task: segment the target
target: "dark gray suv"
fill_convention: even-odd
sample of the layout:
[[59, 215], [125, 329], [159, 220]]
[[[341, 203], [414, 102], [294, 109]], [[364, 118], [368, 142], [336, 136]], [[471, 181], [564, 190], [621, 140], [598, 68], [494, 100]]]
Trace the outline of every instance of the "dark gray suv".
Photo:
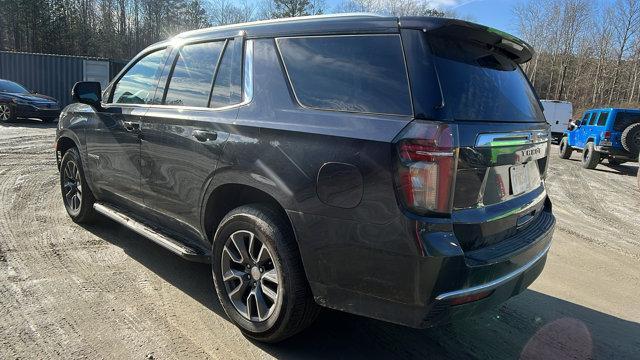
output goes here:
[[299, 332], [313, 321], [322, 306], [415, 327], [432, 326], [474, 314], [507, 300], [529, 286], [543, 269], [555, 223], [545, 186], [549, 148], [549, 132], [538, 99], [519, 65], [531, 59], [532, 49], [522, 41], [491, 28], [457, 20], [424, 17], [406, 18], [351, 15], [315, 17], [234, 25], [190, 32], [146, 48], [102, 92], [98, 83], [77, 83], [72, 91], [76, 102], [63, 109], [55, 141], [64, 204], [73, 221], [86, 222], [100, 214], [124, 225], [186, 259], [211, 263], [216, 292], [227, 315], [247, 336], [273, 343]]

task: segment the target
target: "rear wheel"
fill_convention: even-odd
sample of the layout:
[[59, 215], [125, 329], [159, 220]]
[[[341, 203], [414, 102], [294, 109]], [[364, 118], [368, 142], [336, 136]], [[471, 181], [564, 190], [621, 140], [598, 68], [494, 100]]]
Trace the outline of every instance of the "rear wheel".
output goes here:
[[15, 120], [15, 115], [10, 105], [9, 105], [4, 104], [0, 105], [0, 122], [10, 122], [14, 120]]
[[85, 223], [90, 221], [94, 218], [95, 214], [93, 207], [95, 200], [91, 191], [87, 185], [79, 154], [78, 149], [74, 147], [67, 150], [62, 159], [60, 167], [60, 182], [63, 201], [68, 214], [75, 223]]
[[278, 212], [264, 204], [253, 204], [236, 208], [226, 215], [216, 231], [212, 247], [212, 270], [217, 294], [226, 313], [245, 335], [254, 339], [265, 342], [277, 342], [287, 338], [301, 331], [313, 322], [317, 316], [319, 309], [313, 298], [303, 270], [296, 243], [289, 225]]
[[636, 123], [628, 126], [622, 133], [621, 138], [621, 142], [625, 150], [626, 150], [633, 154], [637, 154], [640, 153], [640, 123]]
[[595, 150], [593, 142], [588, 142], [583, 151], [582, 158], [582, 167], [589, 169], [595, 169], [601, 160], [601, 156], [599, 152]]
[[563, 159], [569, 159], [573, 151], [573, 150], [568, 144], [568, 139], [567, 137], [563, 137], [560, 141], [559, 146], [559, 157]]

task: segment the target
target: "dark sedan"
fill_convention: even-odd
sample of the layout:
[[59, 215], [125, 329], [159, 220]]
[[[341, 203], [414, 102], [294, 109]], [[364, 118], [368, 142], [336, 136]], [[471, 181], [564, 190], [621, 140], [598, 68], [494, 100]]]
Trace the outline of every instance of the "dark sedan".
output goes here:
[[32, 93], [23, 86], [12, 81], [0, 79], [0, 122], [10, 122], [18, 118], [36, 118], [40, 119], [44, 122], [50, 122], [58, 118], [60, 111], [60, 105], [54, 98], [44, 95]]

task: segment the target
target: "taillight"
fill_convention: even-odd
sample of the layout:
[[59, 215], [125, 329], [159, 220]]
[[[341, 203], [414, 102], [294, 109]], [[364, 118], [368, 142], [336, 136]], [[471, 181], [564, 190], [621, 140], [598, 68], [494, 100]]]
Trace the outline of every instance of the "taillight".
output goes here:
[[611, 137], [611, 133], [610, 131], [606, 131], [602, 133], [603, 138], [608, 139]]
[[396, 148], [398, 156], [397, 185], [399, 196], [404, 206], [413, 212], [447, 214], [451, 212], [452, 197], [456, 156], [455, 145], [455, 126], [441, 123], [414, 121], [398, 136]]

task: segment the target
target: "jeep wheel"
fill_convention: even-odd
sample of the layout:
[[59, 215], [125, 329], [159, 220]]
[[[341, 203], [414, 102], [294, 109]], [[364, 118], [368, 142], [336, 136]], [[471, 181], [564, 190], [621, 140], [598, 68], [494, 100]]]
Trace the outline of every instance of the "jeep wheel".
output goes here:
[[95, 200], [91, 191], [87, 185], [79, 154], [78, 149], [74, 147], [66, 151], [61, 162], [60, 171], [60, 183], [64, 204], [67, 212], [74, 222], [79, 223], [89, 222], [96, 215], [93, 206]]
[[315, 303], [305, 276], [296, 242], [290, 227], [279, 213], [268, 206], [260, 204], [240, 206], [227, 214], [220, 224], [215, 234], [212, 246], [212, 269], [216, 292], [227, 315], [246, 336], [264, 342], [277, 342], [294, 335], [304, 329], [314, 321], [319, 311], [319, 306]]
[[595, 150], [593, 142], [588, 142], [583, 151], [582, 156], [582, 167], [588, 169], [595, 169], [601, 160], [601, 156], [599, 152]]
[[622, 133], [621, 138], [621, 142], [625, 150], [633, 154], [638, 154], [640, 151], [640, 123], [635, 123], [627, 127]]
[[563, 159], [569, 159], [573, 151], [573, 150], [568, 144], [568, 137], [564, 137], [560, 140], [559, 145], [559, 157]]

